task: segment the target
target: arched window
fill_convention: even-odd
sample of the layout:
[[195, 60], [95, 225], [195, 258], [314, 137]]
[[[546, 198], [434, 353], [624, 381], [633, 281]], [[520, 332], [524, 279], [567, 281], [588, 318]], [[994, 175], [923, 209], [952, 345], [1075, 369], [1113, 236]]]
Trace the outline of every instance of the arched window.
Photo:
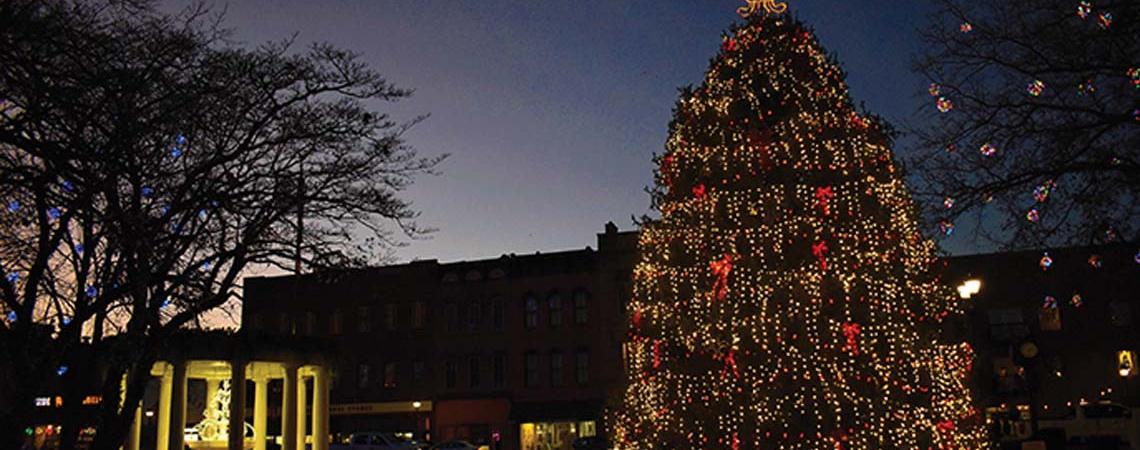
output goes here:
[[573, 298], [574, 314], [574, 320], [575, 324], [582, 325], [588, 323], [589, 317], [589, 292], [583, 289], [579, 289], [575, 291]]
[[525, 328], [532, 329], [537, 327], [538, 321], [538, 302], [533, 294], [528, 294], [524, 304], [525, 312], [524, 316], [525, 318], [524, 324]]
[[548, 299], [548, 305], [549, 323], [552, 328], [559, 327], [563, 324], [563, 304], [562, 299], [558, 292], [554, 291], [549, 294]]

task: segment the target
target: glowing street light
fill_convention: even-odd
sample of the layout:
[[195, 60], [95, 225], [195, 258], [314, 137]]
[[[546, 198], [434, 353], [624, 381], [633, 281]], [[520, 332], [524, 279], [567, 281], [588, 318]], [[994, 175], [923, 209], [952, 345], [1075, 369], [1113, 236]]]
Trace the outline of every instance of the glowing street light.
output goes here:
[[982, 283], [980, 279], [968, 279], [961, 284], [957, 288], [960, 298], [965, 299], [970, 299], [974, 295], [979, 293]]

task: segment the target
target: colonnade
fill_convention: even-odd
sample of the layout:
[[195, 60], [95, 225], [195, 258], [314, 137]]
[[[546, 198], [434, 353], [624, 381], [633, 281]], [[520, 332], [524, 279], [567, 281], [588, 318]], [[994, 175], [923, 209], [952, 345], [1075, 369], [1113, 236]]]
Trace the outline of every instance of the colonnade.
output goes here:
[[[329, 450], [329, 369], [322, 365], [306, 365], [260, 361], [247, 361], [187, 360], [189, 361], [156, 362], [150, 374], [161, 379], [157, 417], [156, 450], [182, 450], [185, 444], [187, 388], [189, 379], [203, 379], [207, 384], [207, 402], [211, 401], [221, 382], [230, 380], [229, 433], [227, 441], [201, 441], [192, 448], [240, 450], [266, 450], [269, 402], [268, 390], [270, 380], [283, 379], [280, 441], [282, 450]], [[135, 413], [123, 450], [140, 450], [142, 412], [141, 407]], [[253, 438], [245, 437], [246, 387], [247, 380], [254, 381]], [[311, 382], [313, 395], [312, 402], [308, 401], [308, 386]]]

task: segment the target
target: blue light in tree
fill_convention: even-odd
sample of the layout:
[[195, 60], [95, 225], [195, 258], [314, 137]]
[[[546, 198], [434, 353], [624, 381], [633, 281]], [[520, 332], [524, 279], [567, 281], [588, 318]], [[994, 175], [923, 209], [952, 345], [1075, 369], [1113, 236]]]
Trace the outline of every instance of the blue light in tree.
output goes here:
[[20, 202], [17, 200], [10, 200], [7, 205], [7, 209], [10, 213], [14, 213], [19, 211], [21, 206]]
[[145, 186], [141, 188], [141, 193], [144, 198], [148, 198], [152, 196], [154, 192], [153, 188], [152, 188], [148, 186]]
[[53, 207], [48, 210], [48, 214], [51, 219], [59, 219], [62, 213], [60, 209], [56, 207]]
[[164, 309], [169, 307], [172, 303], [169, 297], [164, 297], [160, 306], [160, 307]]
[[98, 294], [98, 289], [94, 286], [88, 286], [85, 291], [86, 296], [90, 298], [95, 298]]
[[182, 154], [182, 150], [181, 148], [177, 146], [173, 146], [170, 151], [171, 156], [174, 158], [179, 158]]
[[181, 133], [176, 136], [175, 140], [176, 144], [180, 146], [185, 145], [187, 141], [186, 137], [182, 134]]
[[83, 244], [75, 244], [74, 249], [75, 247], [75, 252], [80, 255], [82, 255], [84, 251], [84, 247]]
[[62, 365], [57, 368], [57, 373], [60, 377], [61, 376], [65, 375], [68, 371], [68, 367], [63, 365]]
[[8, 321], [13, 323], [17, 321], [18, 317], [17, 313], [14, 311], [10, 311], [7, 315], [6, 317]]
[[71, 320], [71, 318], [67, 316], [63, 316], [61, 321], [64, 326], [70, 324]]
[[19, 280], [20, 276], [21, 275], [17, 272], [11, 272], [7, 274], [6, 279], [9, 283], [15, 283]]
[[71, 192], [73, 189], [73, 185], [70, 181], [66, 180], [63, 180], [61, 184], [63, 189], [68, 192]]

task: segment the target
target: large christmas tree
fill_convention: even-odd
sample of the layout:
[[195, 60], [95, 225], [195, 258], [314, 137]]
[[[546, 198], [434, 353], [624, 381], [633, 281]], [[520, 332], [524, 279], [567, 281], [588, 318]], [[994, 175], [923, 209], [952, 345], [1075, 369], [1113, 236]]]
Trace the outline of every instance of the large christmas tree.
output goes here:
[[966, 383], [972, 356], [967, 344], [948, 344], [939, 334], [944, 319], [960, 312], [957, 297], [936, 278], [936, 246], [920, 234], [914, 206], [890, 150], [891, 140], [883, 122], [855, 110], [841, 70], [802, 24], [788, 17], [755, 14], [728, 33], [701, 86], [684, 90], [677, 104], [665, 153], [659, 157], [655, 203], [662, 217], [645, 225], [640, 238], [641, 263], [637, 266], [626, 349], [628, 386], [612, 424], [616, 447], [623, 449], [982, 449], [985, 437]]

